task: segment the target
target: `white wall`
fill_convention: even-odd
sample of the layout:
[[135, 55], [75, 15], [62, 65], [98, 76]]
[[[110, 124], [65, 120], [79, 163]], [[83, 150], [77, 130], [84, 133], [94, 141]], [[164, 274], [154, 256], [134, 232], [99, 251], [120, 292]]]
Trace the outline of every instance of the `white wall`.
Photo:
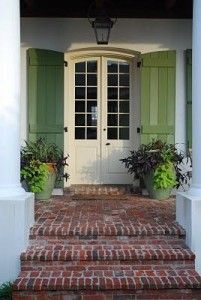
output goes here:
[[[184, 67], [184, 63], [183, 50], [191, 48], [192, 30], [192, 24], [191, 20], [167, 20], [145, 19], [119, 19], [112, 29], [110, 39], [109, 46], [134, 50], [144, 53], [149, 52], [167, 50], [177, 50], [177, 58], [179, 59], [177, 63], [177, 74], [176, 78], [177, 82], [176, 101], [176, 142], [185, 142], [185, 116], [184, 112], [185, 104], [185, 92], [183, 71]], [[44, 18], [21, 18], [21, 49], [22, 47], [21, 68], [22, 72], [21, 79], [21, 101], [22, 105], [21, 116], [21, 138], [22, 142], [26, 138], [27, 122], [26, 112], [27, 108], [26, 73], [26, 49], [31, 47], [35, 48], [48, 49], [65, 52], [69, 50], [97, 46], [95, 40], [93, 31], [87, 19], [66, 19], [62, 18], [58, 19]]]

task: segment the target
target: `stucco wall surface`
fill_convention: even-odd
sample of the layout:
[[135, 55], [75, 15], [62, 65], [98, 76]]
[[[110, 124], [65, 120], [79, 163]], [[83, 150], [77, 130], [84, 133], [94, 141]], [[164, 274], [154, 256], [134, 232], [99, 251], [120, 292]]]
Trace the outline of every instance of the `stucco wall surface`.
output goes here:
[[[177, 50], [176, 99], [176, 142], [185, 142], [185, 94], [184, 57], [183, 50], [191, 48], [192, 38], [192, 20], [175, 20], [139, 19], [119, 19], [112, 29], [110, 39], [109, 46], [114, 47], [128, 49], [138, 51], [143, 53], [166, 50]], [[48, 49], [65, 52], [70, 50], [97, 46], [95, 41], [95, 37], [92, 29], [87, 19], [41, 18], [22, 18], [21, 21], [21, 142], [26, 138], [27, 128], [27, 102], [26, 59], [26, 50], [31, 47], [34, 48]]]

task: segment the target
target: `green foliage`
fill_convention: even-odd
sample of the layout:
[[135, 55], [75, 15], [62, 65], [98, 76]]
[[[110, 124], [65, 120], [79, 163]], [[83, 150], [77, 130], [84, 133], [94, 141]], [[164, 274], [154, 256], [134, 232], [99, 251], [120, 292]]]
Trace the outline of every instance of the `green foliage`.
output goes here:
[[44, 163], [42, 163], [38, 160], [31, 160], [31, 161], [27, 163], [21, 171], [21, 180], [25, 180], [27, 184], [28, 188], [28, 190], [34, 193], [38, 193], [42, 191], [44, 187], [44, 185], [48, 175], [48, 168], [46, 164]]
[[176, 186], [177, 185], [176, 176], [176, 175], [173, 163], [169, 162], [166, 162], [166, 163], [159, 165], [156, 169], [154, 173], [154, 188], [157, 189], [163, 189], [172, 188]]
[[[185, 157], [181, 152], [179, 153], [176, 148], [174, 144], [170, 144], [159, 140], [152, 140], [150, 143], [141, 145], [138, 150], [131, 151], [129, 156], [120, 160], [124, 163], [126, 168], [128, 169], [128, 173], [133, 174], [134, 179], [142, 179], [143, 181], [144, 176], [152, 171], [156, 173], [155, 175], [156, 181], [155, 185], [159, 187], [164, 186], [174, 186], [179, 187], [179, 186], [187, 183], [190, 177], [190, 172], [183, 173], [180, 166]], [[175, 174], [175, 180], [173, 174], [171, 174], [174, 170]], [[171, 170], [170, 164], [173, 166]]]
[[11, 300], [12, 298], [12, 283], [10, 282], [9, 282], [2, 284], [0, 287], [0, 300]]
[[35, 141], [25, 141], [26, 145], [25, 147], [22, 147], [21, 151], [22, 163], [26, 163], [34, 160], [37, 160], [44, 163], [56, 163], [60, 160], [63, 155], [62, 151], [59, 148], [56, 144], [52, 143], [47, 143], [45, 139], [44, 138], [40, 138]]
[[[43, 191], [44, 183], [47, 177], [48, 172], [45, 163], [54, 163], [57, 179], [55, 180], [59, 180], [63, 179], [63, 172], [64, 166], [68, 165], [66, 161], [69, 155], [63, 157], [63, 153], [57, 145], [53, 143], [48, 143], [44, 138], [40, 138], [35, 141], [26, 141], [25, 146], [21, 148], [21, 179], [25, 181], [28, 187], [29, 191], [37, 193]], [[66, 177], [65, 175], [66, 181], [69, 176], [68, 173]]]

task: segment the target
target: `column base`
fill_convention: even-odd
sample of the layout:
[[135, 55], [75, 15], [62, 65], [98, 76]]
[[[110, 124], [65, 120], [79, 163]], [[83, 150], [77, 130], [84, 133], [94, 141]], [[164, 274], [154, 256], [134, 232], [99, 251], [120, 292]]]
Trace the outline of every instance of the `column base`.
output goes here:
[[20, 186], [22, 185], [15, 186], [17, 185], [9, 185], [7, 186], [0, 186], [0, 200], [2, 199], [6, 199], [12, 197], [24, 197], [26, 193], [24, 189]]
[[195, 253], [196, 257], [195, 263], [196, 271], [200, 273], [201, 275], [201, 237], [200, 233], [201, 223], [201, 197], [189, 195], [189, 193], [184, 193], [178, 192], [176, 198], [176, 220], [186, 231], [186, 243], [193, 252]]
[[34, 194], [25, 192], [23, 196], [13, 197], [0, 198], [0, 259], [0, 284], [9, 281], [13, 281], [17, 276], [20, 270], [20, 255], [23, 250], [25, 250], [28, 244], [30, 226], [34, 225]]
[[197, 200], [201, 200], [201, 186], [199, 185], [193, 185], [193, 183], [188, 191], [188, 195], [191, 196], [200, 198]]

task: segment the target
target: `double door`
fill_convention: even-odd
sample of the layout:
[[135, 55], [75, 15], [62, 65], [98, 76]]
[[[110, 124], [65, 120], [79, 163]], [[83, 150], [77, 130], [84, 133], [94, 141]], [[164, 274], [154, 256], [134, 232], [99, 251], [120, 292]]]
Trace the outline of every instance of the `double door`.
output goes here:
[[72, 95], [71, 104], [71, 137], [69, 142], [71, 169], [71, 184], [126, 184], [132, 182], [132, 177], [128, 175], [126, 170], [120, 159], [126, 157], [133, 148], [135, 140], [135, 101], [132, 82], [134, 79], [132, 74], [133, 66], [132, 62], [130, 61], [105, 57], [95, 57], [74, 61], [71, 82]]

